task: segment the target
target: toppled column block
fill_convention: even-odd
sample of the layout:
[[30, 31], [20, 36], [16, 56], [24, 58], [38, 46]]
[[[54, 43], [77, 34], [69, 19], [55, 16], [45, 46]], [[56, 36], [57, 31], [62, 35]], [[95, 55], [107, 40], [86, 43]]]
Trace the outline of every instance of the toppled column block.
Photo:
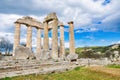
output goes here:
[[17, 48], [16, 46], [14, 59], [35, 59], [35, 57], [33, 53], [32, 54], [32, 50], [26, 47], [22, 46], [18, 46]]
[[66, 60], [72, 61], [76, 61], [78, 58], [78, 54], [69, 54], [66, 58], [68, 59]]

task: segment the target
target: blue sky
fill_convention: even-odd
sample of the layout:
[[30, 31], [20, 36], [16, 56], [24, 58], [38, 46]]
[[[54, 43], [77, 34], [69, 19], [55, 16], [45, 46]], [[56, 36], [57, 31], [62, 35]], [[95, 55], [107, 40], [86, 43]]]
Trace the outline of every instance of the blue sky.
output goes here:
[[[67, 23], [67, 22], [72, 21], [74, 21], [74, 25], [75, 41], [75, 45], [76, 47], [93, 46], [104, 46], [117, 43], [120, 43], [120, 8], [119, 3], [120, 5], [120, 0], [1, 0], [0, 3], [0, 37], [5, 37], [9, 39], [13, 42], [14, 38], [14, 22], [17, 21], [15, 20], [24, 16], [30, 16], [37, 19], [41, 22], [43, 22], [44, 18], [47, 14], [52, 12], [56, 12], [59, 19], [59, 21], [61, 21], [64, 23], [65, 27], [65, 46], [68, 47], [69, 47], [69, 27]], [[23, 25], [22, 24], [21, 31], [21, 43], [26, 43], [26, 27]], [[33, 41], [32, 43], [34, 48], [36, 45], [36, 30], [37, 29], [33, 28]], [[51, 36], [50, 38], [50, 45], [51, 43]]]

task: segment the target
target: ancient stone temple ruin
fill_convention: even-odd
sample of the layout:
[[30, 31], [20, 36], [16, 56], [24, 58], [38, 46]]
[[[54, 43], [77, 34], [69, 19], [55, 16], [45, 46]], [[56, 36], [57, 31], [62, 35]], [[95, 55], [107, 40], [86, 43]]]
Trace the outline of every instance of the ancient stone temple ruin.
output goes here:
[[[47, 15], [44, 19], [43, 23], [38, 21], [37, 20], [32, 18], [33, 17], [28, 17], [28, 16], [18, 19], [17, 20], [15, 23], [15, 32], [14, 41], [13, 56], [15, 56], [16, 59], [24, 59], [29, 57], [29, 54], [31, 57], [31, 55], [36, 57], [38, 59], [49, 59], [49, 58], [53, 59], [57, 59], [59, 58], [64, 59], [65, 57], [65, 52], [64, 35], [64, 24], [61, 22], [59, 22], [58, 17], [57, 18], [56, 13], [51, 13]], [[69, 21], [71, 22], [68, 22], [70, 29], [69, 27], [69, 32], [70, 48], [70, 54], [65, 58], [76, 59], [77, 57], [76, 53], [75, 55], [74, 37], [74, 26], [73, 21]], [[21, 24], [23, 24], [27, 26], [27, 34], [26, 43], [26, 47], [20, 47], [20, 30]], [[35, 27], [37, 30], [37, 39], [36, 56], [32, 52], [32, 27]], [[50, 50], [49, 45], [49, 37], [48, 33], [51, 29], [52, 31], [52, 50]], [[58, 51], [58, 25], [60, 28], [60, 51]], [[41, 49], [41, 30], [45, 31], [44, 32], [43, 47], [43, 49]], [[23, 57], [26, 56], [24, 55], [28, 55], [24, 58], [21, 58]], [[51, 26], [49, 25], [50, 23], [51, 25]], [[19, 56], [23, 56], [21, 57]], [[21, 49], [22, 48], [24, 49]]]

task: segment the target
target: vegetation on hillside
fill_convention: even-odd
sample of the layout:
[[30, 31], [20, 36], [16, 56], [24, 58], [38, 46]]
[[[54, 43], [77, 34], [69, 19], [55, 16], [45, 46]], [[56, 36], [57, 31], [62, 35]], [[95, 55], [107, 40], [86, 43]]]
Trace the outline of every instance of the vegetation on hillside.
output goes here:
[[[113, 44], [115, 45], [105, 46], [99, 46], [85, 47], [80, 47], [75, 49], [75, 54], [76, 52], [79, 56], [79, 58], [97, 58], [108, 57], [109, 58], [111, 54], [115, 51], [118, 51], [120, 56], [120, 44]], [[69, 49], [66, 49], [66, 55], [69, 54]], [[114, 46], [117, 45], [119, 46], [116, 48], [111, 48]]]
[[120, 68], [120, 64], [109, 64], [111, 65], [107, 65], [107, 67], [112, 68]]

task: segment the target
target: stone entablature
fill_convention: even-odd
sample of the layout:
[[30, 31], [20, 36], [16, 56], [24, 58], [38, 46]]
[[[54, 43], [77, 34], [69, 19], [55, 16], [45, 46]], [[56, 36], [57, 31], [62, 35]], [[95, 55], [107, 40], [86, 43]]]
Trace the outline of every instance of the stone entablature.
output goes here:
[[53, 12], [53, 13], [48, 14], [44, 20], [44, 22], [49, 22], [55, 20], [55, 19], [58, 20], [57, 15], [56, 17], [56, 13]]
[[27, 16], [23, 17], [16, 20], [18, 21], [14, 22], [17, 23], [27, 25], [38, 28], [39, 29], [43, 29], [43, 24], [35, 19], [31, 17]]

